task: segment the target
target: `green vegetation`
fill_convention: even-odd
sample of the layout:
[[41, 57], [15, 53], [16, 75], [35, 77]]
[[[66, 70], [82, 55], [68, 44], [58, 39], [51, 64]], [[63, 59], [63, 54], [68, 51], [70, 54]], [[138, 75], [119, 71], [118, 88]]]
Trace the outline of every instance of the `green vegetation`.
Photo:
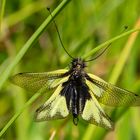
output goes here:
[[[99, 76], [105, 80], [124, 88], [137, 93], [138, 95], [140, 92], [140, 82], [139, 78], [140, 74], [140, 68], [139, 64], [140, 58], [140, 50], [139, 45], [140, 41], [138, 32], [140, 28], [139, 9], [139, 0], [113, 0], [98, 1], [86, 0], [79, 1], [77, 0], [50, 1], [46, 0], [28, 1], [29, 0], [20, 1], [14, 0], [10, 1], [2, 0], [0, 2], [0, 81], [0, 136], [8, 140], [16, 139], [21, 140], [66, 139], [70, 140], [77, 139], [90, 140], [115, 139], [119, 140], [130, 139], [140, 140], [140, 119], [140, 107], [134, 108], [115, 108], [104, 106], [105, 109], [115, 123], [115, 130], [111, 132], [93, 125], [89, 125], [80, 119], [78, 126], [74, 126], [72, 122], [72, 118], [48, 122], [37, 123], [33, 121], [34, 112], [38, 106], [47, 100], [53, 92], [53, 90], [43, 94], [43, 88], [36, 93], [31, 93], [11, 84], [8, 79], [13, 74], [21, 72], [39, 72], [55, 70], [67, 67], [71, 60], [64, 51], [60, 44], [56, 30], [52, 21], [51, 17], [45, 7], [50, 7], [53, 15], [58, 26], [64, 44], [66, 48], [72, 56], [76, 57], [80, 56], [86, 59], [92, 58], [99, 51], [110, 43], [112, 43], [109, 49], [98, 60], [88, 63], [87, 71]], [[128, 26], [128, 29], [124, 31], [125, 26]]]

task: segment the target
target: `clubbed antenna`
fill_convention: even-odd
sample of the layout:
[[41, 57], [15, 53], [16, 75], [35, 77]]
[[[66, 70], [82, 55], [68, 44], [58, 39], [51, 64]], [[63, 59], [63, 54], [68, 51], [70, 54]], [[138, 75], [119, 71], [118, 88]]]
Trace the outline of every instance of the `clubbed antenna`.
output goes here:
[[[112, 43], [108, 44], [107, 46], [103, 51], [93, 58], [89, 60], [84, 61], [86, 62], [92, 61], [98, 58], [109, 48]], [[126, 26], [125, 24], [124, 29], [122, 32], [125, 32], [128, 28], [127, 24]]]
[[92, 61], [98, 58], [108, 49], [111, 44], [111, 42], [103, 51], [93, 58], [89, 60], [84, 61], [87, 62]]

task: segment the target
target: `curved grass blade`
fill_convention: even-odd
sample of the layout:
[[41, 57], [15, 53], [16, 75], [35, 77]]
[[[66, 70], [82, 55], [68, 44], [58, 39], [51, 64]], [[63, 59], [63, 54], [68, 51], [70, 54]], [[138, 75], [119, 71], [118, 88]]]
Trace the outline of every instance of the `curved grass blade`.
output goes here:
[[108, 44], [112, 43], [117, 40], [123, 37], [135, 32], [140, 31], [140, 29], [139, 28], [135, 28], [131, 30], [130, 30], [115, 37], [99, 45], [95, 48], [90, 51], [89, 53], [85, 54], [84, 58], [86, 58], [93, 55], [94, 54], [101, 49], [102, 49], [108, 45]]
[[0, 14], [1, 12], [0, 17], [0, 33], [1, 35], [2, 23], [2, 22], [4, 14], [6, 2], [6, 0], [2, 0], [1, 3], [2, 7], [1, 5], [0, 9], [1, 7]]
[[[12, 70], [20, 60], [26, 52], [32, 45], [43, 31], [44, 31], [47, 26], [51, 21], [52, 19], [50, 15], [42, 24], [37, 30], [26, 43], [20, 51], [15, 58], [13, 63], [7, 67], [6, 71], [4, 72], [0, 78], [1, 83], [0, 84], [0, 89], [4, 83], [10, 74], [10, 73]], [[0, 134], [0, 138], [12, 124], [20, 115], [23, 111], [37, 99], [41, 94], [42, 93], [43, 93], [46, 88], [47, 87], [43, 87], [43, 89], [41, 89], [30, 98], [25, 104], [22, 109], [17, 112], [9, 121], [4, 127], [1, 131]], [[61, 2], [58, 6], [52, 13], [53, 17], [54, 17], [67, 5], [70, 0], [65, 0]]]
[[[13, 61], [1, 75], [0, 78], [0, 89], [1, 89], [4, 83], [8, 78], [10, 74], [13, 69], [21, 59], [27, 51], [35, 42], [42, 33], [46, 28], [51, 21], [52, 21], [52, 17], [50, 16], [48, 16], [48, 17], [40, 26], [36, 31], [29, 39], [18, 53]], [[70, 3], [70, 0], [63, 0], [58, 6], [52, 13], [53, 17], [55, 17], [65, 6], [69, 1]]]
[[[123, 50], [121, 54], [120, 55], [119, 59], [116, 64], [110, 77], [109, 82], [115, 84], [117, 81], [124, 67], [128, 57], [129, 57], [130, 52], [132, 48], [137, 36], [138, 36], [138, 33], [136, 33], [129, 36], [128, 41]], [[104, 129], [100, 128], [96, 128], [96, 126], [92, 126], [90, 124], [87, 128], [82, 140], [91, 139], [92, 139], [93, 132], [94, 134], [94, 138], [98, 140], [102, 140], [108, 131]], [[112, 111], [112, 115], [110, 116], [113, 116], [115, 120], [116, 120], [126, 111], [126, 107], [125, 109], [122, 109], [119, 114], [116, 114], [115, 117], [114, 117], [113, 112], [116, 110]], [[140, 19], [138, 19], [138, 21], [136, 23], [135, 28], [140, 28]], [[115, 78], [114, 76], [115, 74]]]

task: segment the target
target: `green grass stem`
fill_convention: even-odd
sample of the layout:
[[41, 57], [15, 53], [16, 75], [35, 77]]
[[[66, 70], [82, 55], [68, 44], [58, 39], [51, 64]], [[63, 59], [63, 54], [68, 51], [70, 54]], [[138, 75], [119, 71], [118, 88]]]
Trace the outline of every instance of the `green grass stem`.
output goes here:
[[[134, 43], [138, 34], [139, 33], [135, 33], [135, 34], [130, 35], [130, 37], [129, 37], [127, 42], [122, 52], [121, 53], [119, 58], [117, 62], [109, 79], [109, 83], [110, 82], [114, 84], [116, 83], [123, 69], [128, 58]], [[102, 128], [96, 128], [96, 126], [89, 125], [87, 128], [87, 129], [83, 137], [83, 140], [90, 139], [92, 139], [93, 132], [94, 134], [94, 139], [98, 140], [102, 140], [105, 135], [108, 131]], [[124, 36], [132, 33], [136, 31], [139, 31], [139, 29], [133, 29], [120, 35], [110, 40], [112, 40], [113, 41], [121, 37], [122, 36]], [[127, 109], [125, 108], [120, 111], [121, 113], [117, 115], [117, 118], [115, 115], [115, 120], [117, 120]], [[140, 23], [138, 19], [138, 23], [136, 25], [137, 28], [140, 28]], [[104, 45], [106, 45], [112, 42], [109, 40], [107, 44], [105, 41]], [[101, 49], [102, 47], [102, 43], [98, 48]], [[115, 111], [112, 111], [112, 117], [114, 116], [113, 113]], [[91, 51], [94, 52], [94, 51], [95, 50]]]
[[[33, 44], [34, 42], [35, 44], [35, 40], [36, 42], [38, 38], [46, 28], [48, 25], [52, 20], [51, 16], [47, 16], [49, 17], [47, 18], [46, 19], [39, 27], [35, 32], [29, 39], [18, 53], [14, 59], [13, 61], [2, 74], [0, 77], [0, 89], [1, 89], [4, 83], [8, 78], [13, 69], [18, 63], [22, 58], [27, 51]], [[54, 17], [59, 14], [59, 13], [68, 3], [69, 2], [71, 1], [69, 0], [63, 0], [58, 6], [52, 13], [53, 17]]]
[[0, 9], [1, 7], [0, 14], [0, 32], [1, 34], [2, 24], [3, 18], [5, 10], [6, 0], [1, 0], [1, 5]]
[[112, 43], [117, 40], [123, 37], [135, 32], [140, 31], [140, 29], [134, 29], [130, 30], [115, 37], [99, 45], [95, 48], [91, 50], [91, 51], [84, 56], [84, 58], [89, 58], [87, 57], [91, 56], [101, 49], [102, 49], [108, 45], [108, 44]]

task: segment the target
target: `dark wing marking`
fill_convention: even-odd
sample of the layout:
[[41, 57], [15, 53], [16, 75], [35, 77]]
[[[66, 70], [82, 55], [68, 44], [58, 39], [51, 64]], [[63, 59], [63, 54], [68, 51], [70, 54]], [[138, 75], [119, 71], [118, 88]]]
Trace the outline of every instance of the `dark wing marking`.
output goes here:
[[68, 116], [69, 115], [69, 111], [66, 104], [66, 99], [65, 97], [60, 95], [60, 93], [62, 89], [62, 83], [61, 86], [60, 84], [52, 95], [41, 107], [36, 110], [35, 119], [37, 121], [46, 121], [58, 119], [62, 119]]
[[82, 118], [89, 123], [94, 124], [101, 127], [108, 129], [113, 129], [113, 124], [109, 117], [108, 116], [101, 107], [97, 100], [94, 96], [91, 91], [89, 92], [92, 98], [88, 100], [86, 100], [85, 106], [83, 111], [81, 115]]
[[36, 92], [37, 91], [43, 87], [44, 85], [48, 87], [45, 88], [51, 89], [49, 88], [54, 88], [63, 82], [59, 82], [64, 80], [61, 80], [66, 76], [68, 76], [64, 74], [68, 72], [69, 71], [65, 69], [61, 69], [61, 70], [52, 71], [52, 72], [35, 73], [21, 73], [17, 74], [14, 76], [10, 78], [11, 82], [17, 85], [30, 91]]
[[[111, 84], [106, 82], [100, 78], [92, 74], [88, 74], [87, 76], [87, 80], [94, 86], [99, 87], [98, 91], [99, 90], [100, 91], [99, 96], [96, 96], [97, 100], [101, 103], [105, 105], [114, 106], [139, 106], [140, 104], [140, 96], [134, 93], [124, 89], [122, 89]], [[92, 89], [92, 92], [98, 92], [93, 90], [95, 89]]]
[[[90, 99], [91, 97], [88, 91], [89, 90], [88, 86], [84, 83], [83, 82], [79, 83], [79, 85], [76, 84], [76, 80], [75, 82], [71, 80], [66, 81], [68, 82], [63, 83], [63, 88], [61, 92], [61, 95], [64, 96], [65, 96], [68, 109], [70, 110], [68, 111], [72, 111], [72, 105], [73, 103], [76, 108], [77, 108], [77, 112], [80, 114], [82, 112], [85, 105], [85, 103], [86, 99]], [[76, 98], [76, 100], [73, 99]]]

